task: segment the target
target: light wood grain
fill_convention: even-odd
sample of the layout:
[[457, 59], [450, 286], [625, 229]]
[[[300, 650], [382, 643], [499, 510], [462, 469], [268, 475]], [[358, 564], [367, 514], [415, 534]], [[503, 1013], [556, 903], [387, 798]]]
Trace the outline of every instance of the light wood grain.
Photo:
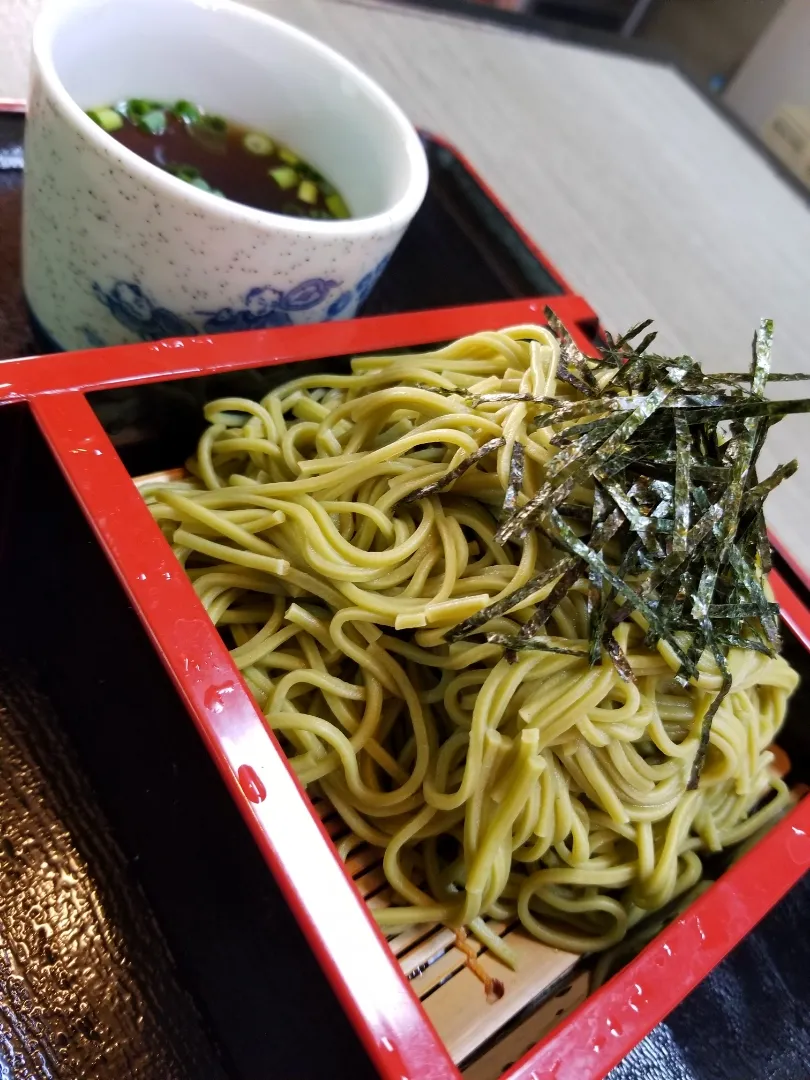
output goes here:
[[[595, 307], [608, 327], [620, 329], [645, 316], [656, 318], [663, 348], [693, 352], [714, 369], [745, 366], [753, 327], [763, 313], [777, 319], [776, 359], [782, 370], [810, 369], [804, 342], [810, 283], [810, 210], [754, 149], [675, 72], [660, 65], [442, 15], [376, 3], [329, 0], [254, 0], [254, 5], [307, 29], [357, 62], [388, 89], [416, 122], [453, 140], [572, 283]], [[771, 496], [770, 518], [775, 530], [810, 572], [810, 419], [786, 419], [773, 432], [765, 452], [765, 467], [799, 455], [804, 472]], [[0, 64], [0, 97], [20, 84], [22, 25], [37, 0], [0, 0], [0, 25], [8, 9], [16, 18], [10, 34], [15, 63]], [[0, 50], [10, 51], [9, 36], [0, 41]]]
[[[485, 1000], [481, 983], [469, 968], [459, 964], [453, 977], [443, 984], [439, 990], [426, 997], [417, 979], [411, 982], [422, 1000], [425, 1011], [456, 1062], [463, 1062], [541, 994], [545, 992], [570, 973], [579, 958], [569, 953], [551, 948], [532, 938], [522, 931], [515, 931], [504, 938], [517, 954], [517, 966], [513, 972], [490, 954], [484, 953], [478, 961], [488, 976], [501, 980], [505, 992], [499, 1000], [491, 1002]], [[533, 1044], [530, 1036], [524, 1045], [524, 1051]], [[492, 1080], [499, 1074], [489, 1073]]]
[[516, 1062], [570, 1014], [587, 997], [589, 984], [589, 973], [583, 972], [576, 977], [514, 1028], [503, 1035], [484, 1053], [463, 1070], [464, 1080], [496, 1080], [505, 1070]]
[[[493, 1047], [482, 1056], [487, 1060], [475, 1070], [481, 1080], [497, 1080], [503, 1063], [519, 1056], [586, 994], [582, 978], [577, 979], [578, 992], [568, 993], [568, 982], [581, 957], [537, 941], [523, 931], [487, 918], [489, 930], [505, 940], [516, 956], [516, 969], [512, 970], [486, 950], [473, 936], [467, 937], [465, 951], [458, 947], [455, 931], [439, 924], [412, 926], [388, 936], [388, 944], [455, 1063], [462, 1064], [493, 1041], [501, 1030], [516, 1026], [504, 1047]], [[362, 843], [345, 863], [361, 895], [373, 910], [389, 906], [394, 899], [382, 869], [382, 851]], [[335, 841], [345, 832], [327, 799], [317, 795], [312, 803]], [[502, 983], [502, 996], [489, 1000], [481, 976]], [[568, 1004], [554, 998], [536, 1008], [537, 1000], [560, 988]], [[479, 969], [476, 975], [467, 961], [470, 954], [475, 956]]]

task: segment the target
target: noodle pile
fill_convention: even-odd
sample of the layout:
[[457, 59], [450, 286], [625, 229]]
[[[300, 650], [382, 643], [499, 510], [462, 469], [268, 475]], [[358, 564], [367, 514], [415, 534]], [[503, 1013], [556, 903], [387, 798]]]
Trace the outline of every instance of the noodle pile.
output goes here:
[[[407, 924], [440, 922], [469, 928], [501, 957], [505, 948], [482, 920], [519, 921], [543, 943], [575, 951], [602, 950], [620, 941], [632, 925], [694, 886], [703, 873], [700, 855], [736, 844], [783, 810], [791, 795], [771, 768], [771, 745], [798, 677], [783, 658], [736, 647], [726, 653], [732, 687], [715, 714], [698, 789], [686, 790], [704, 718], [721, 685], [721, 672], [708, 648], [698, 660], [699, 679], [676, 680], [679, 662], [667, 644], [645, 644], [646, 622], [636, 611], [612, 630], [632, 676], [604, 650], [594, 667], [588, 661], [591, 610], [586, 570], [569, 572], [564, 593], [545, 621], [545, 647], [509, 654], [497, 636], [515, 637], [558, 583], [552, 578], [481, 627], [476, 635], [448, 642], [450, 629], [519, 590], [560, 559], [541, 529], [496, 542], [504, 507], [520, 507], [539, 486], [554, 454], [553, 429], [530, 424], [542, 406], [514, 397], [576, 399], [575, 389], [558, 379], [559, 343], [544, 327], [522, 326], [468, 337], [432, 353], [355, 358], [350, 375], [307, 375], [275, 388], [260, 403], [235, 397], [211, 402], [189, 480], [146, 485], [144, 495], [302, 782], [331, 801], [351, 832], [339, 847], [344, 858], [364, 841], [380, 847], [393, 899], [373, 913], [389, 933]], [[526, 457], [517, 491], [512, 472], [516, 442]], [[592, 483], [574, 491], [579, 504], [594, 504]], [[608, 537], [604, 558], [618, 564]]]

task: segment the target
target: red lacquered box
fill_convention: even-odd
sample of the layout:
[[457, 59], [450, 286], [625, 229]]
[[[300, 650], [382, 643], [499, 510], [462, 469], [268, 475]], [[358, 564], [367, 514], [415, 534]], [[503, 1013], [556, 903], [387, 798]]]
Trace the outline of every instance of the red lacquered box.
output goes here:
[[[181, 406], [219, 395], [227, 380], [251, 379], [265, 387], [290, 375], [286, 366], [408, 346], [419, 347], [477, 331], [542, 320], [546, 299], [538, 299], [209, 338], [178, 340], [6, 362], [0, 370], [0, 445], [14, 447], [12, 417], [32, 416], [160, 658], [379, 1075], [389, 1080], [438, 1080], [462, 1075], [347, 873], [315, 808], [299, 785], [219, 637], [132, 482], [132, 475], [179, 466], [197, 434]], [[512, 1017], [500, 1052], [498, 1033], [472, 1054], [456, 1058], [470, 1077], [502, 1075], [517, 1080], [593, 1080], [604, 1075], [699, 982], [783, 895], [810, 865], [810, 802], [801, 802], [624, 968], [526, 1051], [547, 1024], [531, 1027], [531, 1007]], [[776, 572], [771, 581], [788, 627], [799, 645], [810, 651], [810, 613]], [[569, 328], [586, 342], [597, 322], [586, 302], [568, 294], [548, 301]], [[32, 482], [24, 455], [9, 467], [25, 490]], [[6, 516], [0, 541], [12, 537], [16, 518]], [[6, 544], [0, 555], [6, 574], [15, 572]]]

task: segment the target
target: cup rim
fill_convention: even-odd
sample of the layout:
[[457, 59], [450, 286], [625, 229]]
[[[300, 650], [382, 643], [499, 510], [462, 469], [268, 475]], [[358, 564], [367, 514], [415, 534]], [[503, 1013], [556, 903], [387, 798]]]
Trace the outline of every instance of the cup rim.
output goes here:
[[[339, 52], [308, 33], [281, 19], [230, 0], [217, 0], [215, 8], [229, 17], [254, 22], [267, 31], [296, 40], [357, 85], [366, 94], [382, 106], [399, 135], [405, 150], [409, 171], [407, 186], [402, 196], [388, 208], [369, 216], [328, 221], [304, 219], [260, 209], [202, 191], [173, 176], [116, 141], [94, 122], [68, 92], [57, 71], [53, 56], [53, 42], [64, 20], [83, 8], [91, 10], [98, 0], [47, 0], [34, 24], [32, 39], [33, 70], [37, 71], [56, 98], [67, 119], [99, 152], [125, 166], [131, 174], [155, 191], [183, 199], [209, 216], [254, 225], [273, 223], [276, 228], [300, 235], [320, 235], [324, 237], [361, 238], [374, 233], [391, 232], [408, 224], [423, 201], [428, 186], [428, 167], [425, 152], [415, 128], [401, 109], [379, 84]], [[208, 0], [161, 0], [165, 3], [203, 11], [212, 9]]]

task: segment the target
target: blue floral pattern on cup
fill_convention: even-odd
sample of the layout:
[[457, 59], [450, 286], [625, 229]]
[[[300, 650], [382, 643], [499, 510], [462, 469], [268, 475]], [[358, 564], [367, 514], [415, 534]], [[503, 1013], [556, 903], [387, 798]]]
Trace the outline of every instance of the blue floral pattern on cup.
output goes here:
[[355, 295], [357, 299], [357, 306], [360, 307], [366, 300], [390, 261], [392, 253], [387, 253], [378, 263], [374, 269], [362, 277], [355, 288]]
[[374, 269], [363, 276], [353, 288], [345, 290], [331, 303], [326, 313], [326, 320], [337, 318], [351, 303], [353, 307], [353, 312], [360, 308], [365, 302], [390, 260], [392, 252], [381, 259]]
[[[318, 307], [340, 285], [339, 281], [326, 278], [309, 278], [285, 291], [269, 285], [254, 287], [244, 294], [238, 307], [225, 306], [215, 310], [197, 310], [194, 314], [203, 318], [202, 332], [210, 334], [295, 325], [292, 315]], [[153, 301], [136, 282], [116, 281], [107, 291], [95, 282], [92, 289], [98, 299], [121, 324], [146, 342], [168, 337], [190, 336], [201, 331], [196, 325]], [[359, 309], [367, 299], [391, 258], [391, 252], [384, 257], [352, 287], [343, 290], [330, 303], [323, 317], [327, 320], [335, 319], [351, 306], [352, 311]], [[88, 345], [95, 346], [103, 344], [97, 332], [84, 325], [82, 332]]]
[[343, 292], [332, 302], [327, 310], [326, 316], [327, 320], [337, 318], [353, 300], [353, 291], [349, 289]]
[[[310, 278], [285, 291], [269, 286], [254, 287], [245, 294], [239, 307], [223, 307], [216, 310], [196, 311], [196, 315], [204, 317], [203, 332], [210, 333], [277, 327], [293, 325], [292, 313], [307, 311], [321, 304], [340, 283], [334, 280], [322, 278]], [[199, 328], [186, 319], [157, 304], [134, 282], [117, 281], [106, 291], [97, 283], [93, 283], [94, 294], [120, 323], [146, 342], [168, 337], [190, 336], [199, 332]], [[96, 344], [88, 339], [88, 344]]]
[[337, 281], [321, 278], [312, 278], [302, 282], [285, 292], [272, 286], [258, 286], [248, 291], [243, 298], [243, 308], [224, 307], [216, 311], [197, 311], [199, 315], [207, 317], [204, 326], [205, 333], [269, 328], [294, 325], [290, 313], [310, 310], [323, 302], [331, 291], [339, 285]]
[[91, 348], [98, 348], [105, 347], [106, 343], [94, 328], [87, 325], [78, 328], [78, 332], [83, 335], [86, 343]]
[[194, 335], [198, 331], [191, 323], [167, 309], [152, 302], [137, 283], [118, 281], [106, 293], [97, 283], [93, 283], [93, 290], [98, 299], [105, 305], [117, 321], [140, 337], [144, 341], [158, 340], [162, 338]]

